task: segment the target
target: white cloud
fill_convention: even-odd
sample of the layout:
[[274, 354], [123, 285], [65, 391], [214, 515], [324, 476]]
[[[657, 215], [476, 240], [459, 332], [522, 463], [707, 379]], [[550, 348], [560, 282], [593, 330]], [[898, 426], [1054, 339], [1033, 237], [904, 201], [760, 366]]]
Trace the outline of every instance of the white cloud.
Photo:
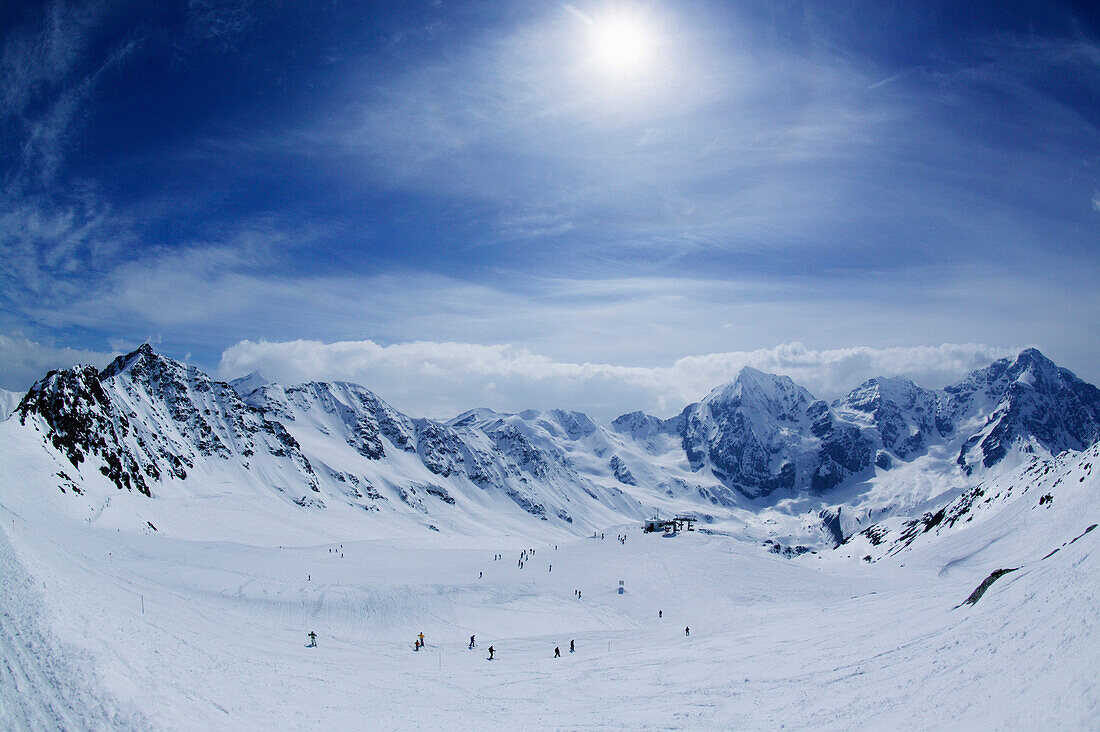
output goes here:
[[0, 334], [0, 388], [16, 391], [24, 391], [51, 369], [67, 368], [77, 364], [86, 364], [102, 367], [119, 354], [61, 347], [56, 347], [36, 342], [20, 335], [11, 336]]
[[312, 380], [343, 380], [365, 385], [409, 414], [448, 418], [467, 408], [486, 406], [502, 411], [560, 408], [583, 410], [604, 421], [636, 408], [667, 417], [706, 394], [710, 389], [732, 379], [743, 366], [788, 375], [821, 398], [834, 398], [873, 376], [905, 375], [930, 388], [944, 385], [1015, 351], [978, 344], [944, 344], [940, 346], [811, 350], [796, 342], [754, 351], [718, 353], [678, 359], [669, 366], [645, 367], [559, 361], [516, 346], [424, 341], [384, 346], [369, 340], [326, 343], [316, 341], [256, 342], [246, 340], [224, 350], [217, 372], [226, 379], [257, 370], [272, 380], [288, 383]]
[[1094, 210], [1098, 213], [1100, 213], [1100, 191], [1094, 191], [1094, 194], [1092, 198], [1092, 206]]

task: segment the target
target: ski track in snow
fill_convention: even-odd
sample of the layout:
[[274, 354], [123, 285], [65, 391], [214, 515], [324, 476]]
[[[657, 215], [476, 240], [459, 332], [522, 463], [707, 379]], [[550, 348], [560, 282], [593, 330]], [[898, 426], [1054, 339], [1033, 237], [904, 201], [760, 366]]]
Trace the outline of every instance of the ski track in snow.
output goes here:
[[0, 635], [0, 718], [13, 728], [34, 730], [85, 729], [108, 730], [149, 728], [144, 719], [136, 712], [123, 709], [109, 694], [98, 688], [92, 662], [85, 654], [70, 646], [62, 647], [41, 619], [46, 611], [34, 582], [17, 558], [4, 532], [0, 531]]

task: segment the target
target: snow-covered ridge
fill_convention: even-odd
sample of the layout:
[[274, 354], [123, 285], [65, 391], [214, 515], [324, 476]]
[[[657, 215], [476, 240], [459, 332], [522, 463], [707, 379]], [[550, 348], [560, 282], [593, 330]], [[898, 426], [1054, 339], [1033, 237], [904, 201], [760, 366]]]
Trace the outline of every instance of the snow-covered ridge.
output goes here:
[[[145, 345], [99, 371], [88, 367], [52, 372], [35, 385], [19, 405], [17, 425], [35, 431], [61, 468], [55, 475], [63, 491], [79, 494], [125, 490], [153, 497], [187, 497], [217, 492], [211, 486], [227, 486], [265, 504], [272, 499], [308, 510], [357, 509], [361, 516], [396, 518], [438, 531], [440, 524], [456, 530], [499, 519], [552, 522], [569, 531], [587, 531], [591, 520], [643, 516], [644, 508], [613, 486], [599, 486], [575, 471], [562, 452], [548, 442], [537, 444], [515, 423], [450, 425], [403, 415], [370, 391], [355, 384], [315, 382], [291, 386], [266, 383], [254, 376], [235, 384], [244, 394], [190, 366], [162, 357]], [[560, 414], [558, 430], [577, 432], [585, 422], [580, 416]]]
[[708, 520], [717, 512], [756, 512], [769, 507], [818, 514], [840, 539], [890, 515], [901, 515], [949, 490], [961, 490], [1039, 456], [1086, 448], [1100, 439], [1100, 392], [1031, 349], [980, 370], [946, 389], [930, 392], [903, 378], [873, 378], [830, 406], [790, 379], [749, 368], [667, 421], [635, 411], [605, 427], [581, 412], [531, 410], [512, 415], [476, 408], [445, 422], [406, 416], [363, 386], [338, 381], [275, 385], [256, 373], [227, 384], [158, 354], [148, 344], [99, 371], [86, 367], [51, 372], [28, 392], [15, 413], [20, 426], [38, 431], [48, 450], [60, 459], [59, 488], [80, 493], [100, 483], [148, 495], [188, 495], [205, 484], [229, 485], [311, 510], [349, 508], [372, 520], [398, 516], [430, 529], [469, 530], [501, 512], [522, 522], [537, 520], [579, 533], [610, 520], [633, 520], [654, 513], [693, 513]]
[[[1016, 557], [1029, 557], [1034, 561], [1045, 559], [1082, 534], [1093, 531], [1100, 519], [1097, 507], [1100, 496], [1100, 443], [1080, 452], [1067, 452], [1055, 457], [1035, 457], [1025, 464], [974, 486], [937, 510], [930, 510], [915, 518], [896, 517], [874, 524], [847, 538], [842, 548], [869, 561], [902, 554], [926, 546], [944, 536], [970, 532], [983, 536], [992, 533], [1011, 534]], [[999, 531], [990, 532], [986, 526], [993, 521], [1000, 526]], [[1067, 526], [1072, 536], [1065, 535]]]

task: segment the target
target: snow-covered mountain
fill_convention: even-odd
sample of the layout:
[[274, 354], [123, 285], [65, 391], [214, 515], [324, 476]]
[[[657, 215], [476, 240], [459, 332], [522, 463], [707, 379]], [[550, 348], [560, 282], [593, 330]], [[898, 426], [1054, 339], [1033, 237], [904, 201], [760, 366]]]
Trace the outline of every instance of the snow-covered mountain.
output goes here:
[[995, 404], [982, 426], [968, 438], [958, 457], [958, 462], [968, 474], [974, 469], [994, 467], [1015, 450], [1030, 451], [1036, 447], [1054, 455], [1065, 450], [1082, 450], [1100, 439], [1100, 390], [1076, 377], [1073, 373], [1057, 366], [1035, 349], [1026, 349], [1015, 359], [1001, 359], [987, 368], [973, 372], [965, 381], [944, 390], [945, 395], [943, 412], [957, 424], [975, 413], [982, 414], [984, 404]]
[[353, 384], [315, 382], [285, 387], [251, 376], [233, 386], [213, 379], [197, 369], [158, 355], [147, 345], [115, 361], [102, 371], [87, 366], [51, 372], [31, 389], [17, 408], [14, 428], [35, 430], [57, 463], [56, 478], [63, 492], [110, 494], [110, 489], [136, 492], [151, 497], [187, 497], [215, 493], [215, 484], [262, 502], [272, 498], [307, 510], [356, 509], [437, 529], [439, 524], [455, 530], [504, 517], [554, 522], [578, 532], [609, 516], [641, 518], [646, 509], [613, 487], [599, 486], [577, 473], [552, 443], [535, 444], [515, 425], [475, 425], [468, 420], [447, 424], [404, 416], [367, 389]]
[[248, 406], [228, 384], [215, 381], [197, 369], [159, 356], [146, 344], [134, 352], [118, 358], [100, 372], [90, 366], [51, 372], [32, 387], [16, 409], [18, 422], [41, 432], [47, 443], [71, 463], [64, 479], [77, 493], [90, 477], [104, 476], [120, 490], [133, 490], [152, 497], [155, 486], [167, 480], [185, 481], [194, 473], [226, 473], [225, 477], [253, 487], [266, 486], [303, 506], [317, 504], [318, 484], [311, 465], [282, 424]]
[[788, 377], [771, 375], [746, 367], [731, 384], [713, 390], [702, 402], [688, 406], [674, 422], [693, 470], [709, 469], [725, 485], [749, 497], [766, 496], [781, 489], [789, 493], [807, 490], [825, 491], [867, 468], [871, 462], [871, 446], [856, 427], [841, 420], [824, 402], [816, 400]]
[[1100, 439], [1100, 392], [1031, 349], [995, 363], [940, 391], [929, 391], [903, 378], [873, 378], [830, 406], [789, 379], [748, 368], [669, 420], [634, 411], [604, 427], [583, 413], [558, 410], [504, 414], [477, 408], [446, 422], [406, 416], [364, 387], [339, 381], [277, 385], [254, 373], [228, 384], [156, 353], [147, 344], [98, 371], [88, 366], [51, 372], [20, 401], [11, 429], [34, 430], [55, 459], [58, 487], [73, 492], [127, 490], [151, 497], [209, 495], [228, 485], [234, 493], [272, 499], [308, 511], [354, 510], [371, 521], [408, 520], [423, 528], [467, 531], [487, 521], [540, 521], [579, 534], [613, 521], [634, 520], [653, 513], [692, 513], [708, 521], [770, 513], [769, 521], [789, 524], [791, 544], [820, 529], [836, 542], [890, 516], [904, 516], [944, 495], [944, 500], [1033, 458], [1086, 448]]
[[986, 368], [974, 371], [965, 380], [933, 393], [901, 378], [869, 380], [833, 405], [839, 413], [865, 427], [876, 445], [889, 454], [877, 456], [881, 467], [888, 468], [893, 458], [905, 460], [923, 453], [932, 445], [959, 442], [955, 461], [967, 475], [995, 467], [1012, 454], [1040, 452], [1055, 455], [1066, 450], [1080, 450], [1100, 440], [1100, 390], [1054, 364], [1035, 349], [1025, 349], [1014, 359], [1001, 359]]

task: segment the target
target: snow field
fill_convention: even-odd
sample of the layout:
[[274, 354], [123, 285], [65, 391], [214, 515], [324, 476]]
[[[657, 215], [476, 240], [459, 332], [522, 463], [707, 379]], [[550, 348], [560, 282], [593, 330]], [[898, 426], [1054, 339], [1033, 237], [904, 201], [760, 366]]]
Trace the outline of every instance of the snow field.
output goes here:
[[[785, 560], [743, 541], [695, 532], [672, 538], [643, 534], [634, 526], [610, 527], [604, 540], [562, 537], [557, 548], [508, 536], [465, 541], [457, 548], [424, 545], [416, 539], [345, 542], [341, 543], [279, 548], [172, 539], [163, 535], [81, 525], [28, 504], [2, 527], [42, 588], [51, 626], [63, 642], [96, 661], [84, 696], [52, 702], [46, 682], [32, 683], [42, 708], [60, 707], [70, 720], [95, 719], [95, 705], [120, 700], [112, 727], [149, 724], [158, 728], [444, 728], [488, 724], [516, 727], [675, 728], [876, 727], [901, 725], [1002, 727], [1056, 721], [1070, 727], [1090, 727], [1100, 707], [1096, 682], [1096, 568], [1092, 533], [1040, 563], [1002, 577], [976, 606], [954, 609], [1002, 558], [956, 538], [954, 547], [870, 565], [836, 556]], [[5, 714], [20, 720], [26, 715], [6, 694]], [[536, 549], [521, 571], [515, 564], [524, 547]], [[414, 654], [413, 639], [423, 630], [429, 646]], [[318, 648], [305, 648], [310, 629], [318, 633]], [[55, 656], [43, 656], [44, 668], [61, 668]], [[497, 660], [485, 661], [487, 646], [495, 645]], [[477, 634], [478, 649], [465, 648], [470, 634]], [[967, 558], [951, 565], [952, 551]]]

